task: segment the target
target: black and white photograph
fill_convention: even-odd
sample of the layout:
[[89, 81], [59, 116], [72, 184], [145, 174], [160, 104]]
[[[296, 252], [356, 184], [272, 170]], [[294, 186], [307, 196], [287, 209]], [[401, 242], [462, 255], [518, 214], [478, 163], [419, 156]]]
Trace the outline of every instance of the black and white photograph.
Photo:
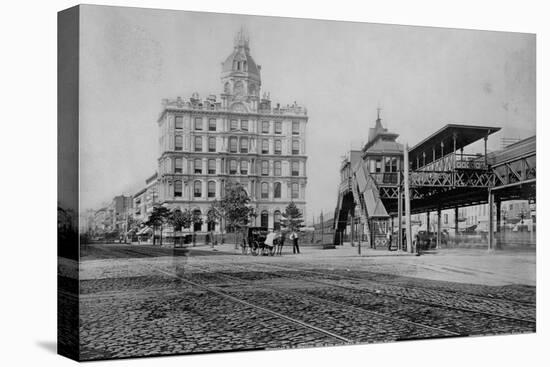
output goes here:
[[81, 5], [58, 13], [59, 56], [78, 54], [77, 60], [59, 58], [59, 85], [69, 93], [75, 88], [67, 78], [78, 75], [77, 108], [69, 111], [70, 98], [59, 98], [58, 305], [72, 311], [59, 313], [59, 352], [76, 360], [91, 360], [218, 352], [305, 348], [536, 332], [536, 255], [537, 251], [536, 148], [536, 50], [535, 34], [103, 6]]

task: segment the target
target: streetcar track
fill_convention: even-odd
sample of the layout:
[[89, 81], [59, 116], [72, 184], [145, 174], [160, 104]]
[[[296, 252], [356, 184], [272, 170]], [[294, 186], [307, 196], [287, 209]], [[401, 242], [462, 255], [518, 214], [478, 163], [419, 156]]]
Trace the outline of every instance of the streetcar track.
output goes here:
[[[358, 287], [353, 287], [317, 280], [310, 279], [309, 281], [315, 283], [333, 286], [345, 289], [349, 289], [357, 291], [361, 291], [379, 296], [382, 295], [399, 299], [405, 299], [414, 302], [436, 307], [452, 309], [460, 311], [481, 314], [493, 317], [498, 317], [526, 323], [536, 324], [536, 320], [531, 320], [519, 318], [477, 310], [467, 308], [459, 307], [421, 300], [405, 296], [386, 293], [382, 294], [378, 292]], [[283, 269], [287, 271], [295, 272], [299, 273], [300, 272], [321, 275], [326, 276], [327, 274], [320, 273], [301, 269], [297, 270], [293, 268], [289, 268], [279, 265], [260, 263], [255, 263], [261, 265], [274, 267]], [[359, 278], [354, 280], [360, 280]]]
[[[210, 287], [191, 281], [180, 276], [150, 265], [147, 266], [152, 270], [179, 279], [200, 289], [217, 295], [248, 307], [256, 309], [300, 326], [317, 332], [349, 344], [353, 344], [357, 342], [332, 332], [282, 314], [254, 304]], [[116, 250], [109, 249], [111, 251], [116, 252]]]
[[[448, 334], [451, 336], [461, 336], [461, 334], [448, 330], [407, 320], [405, 320], [392, 316], [383, 314], [373, 311], [362, 308], [352, 305], [344, 304], [307, 294], [299, 294], [300, 297], [309, 298], [310, 300], [319, 301], [339, 307], [339, 308], [344, 307], [365, 313], [373, 315], [390, 320], [395, 321], [402, 323], [409, 324], [419, 327], [441, 332]], [[270, 290], [276, 292], [289, 295], [296, 297], [296, 293], [294, 292], [277, 288], [269, 287]], [[240, 278], [235, 277], [224, 274], [220, 274], [216, 273], [216, 275], [223, 278], [237, 280], [241, 284], [246, 284], [246, 282]]]

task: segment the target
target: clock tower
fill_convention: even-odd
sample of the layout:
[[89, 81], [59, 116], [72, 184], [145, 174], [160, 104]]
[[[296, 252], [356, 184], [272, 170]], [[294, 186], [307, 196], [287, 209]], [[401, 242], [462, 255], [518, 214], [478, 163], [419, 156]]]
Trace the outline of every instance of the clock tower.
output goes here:
[[221, 97], [228, 108], [235, 102], [240, 102], [245, 104], [250, 110], [255, 111], [257, 110], [261, 86], [260, 65], [257, 65], [250, 54], [249, 39], [243, 28], [235, 35], [233, 51], [222, 64], [222, 71], [221, 78], [223, 90]]

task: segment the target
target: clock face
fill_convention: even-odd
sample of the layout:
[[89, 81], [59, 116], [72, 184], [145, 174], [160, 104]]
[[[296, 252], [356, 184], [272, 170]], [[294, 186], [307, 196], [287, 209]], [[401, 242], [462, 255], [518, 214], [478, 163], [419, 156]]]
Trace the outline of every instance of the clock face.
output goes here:
[[244, 85], [242, 81], [236, 81], [234, 85], [234, 92], [236, 96], [243, 96], [244, 94]]

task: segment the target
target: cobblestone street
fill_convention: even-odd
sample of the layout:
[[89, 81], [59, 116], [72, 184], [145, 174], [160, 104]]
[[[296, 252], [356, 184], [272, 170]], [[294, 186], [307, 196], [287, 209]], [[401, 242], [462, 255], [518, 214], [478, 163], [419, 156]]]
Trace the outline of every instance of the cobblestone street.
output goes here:
[[[285, 254], [281, 257], [242, 255], [230, 245], [184, 249], [153, 248], [148, 246], [106, 245], [91, 245], [83, 252], [80, 267], [80, 326], [82, 359], [94, 359], [217, 351], [291, 348], [359, 343], [383, 342], [427, 338], [535, 332], [536, 327], [534, 274], [534, 253], [501, 254], [448, 252], [417, 257], [377, 251], [358, 258], [350, 247], [333, 250], [323, 250], [305, 247], [300, 255]], [[507, 269], [517, 268], [520, 261], [527, 270], [523, 273], [509, 275], [524, 278], [513, 281], [506, 277]], [[470, 267], [467, 271], [460, 267], [460, 257], [485, 258], [478, 263], [466, 260]]]

